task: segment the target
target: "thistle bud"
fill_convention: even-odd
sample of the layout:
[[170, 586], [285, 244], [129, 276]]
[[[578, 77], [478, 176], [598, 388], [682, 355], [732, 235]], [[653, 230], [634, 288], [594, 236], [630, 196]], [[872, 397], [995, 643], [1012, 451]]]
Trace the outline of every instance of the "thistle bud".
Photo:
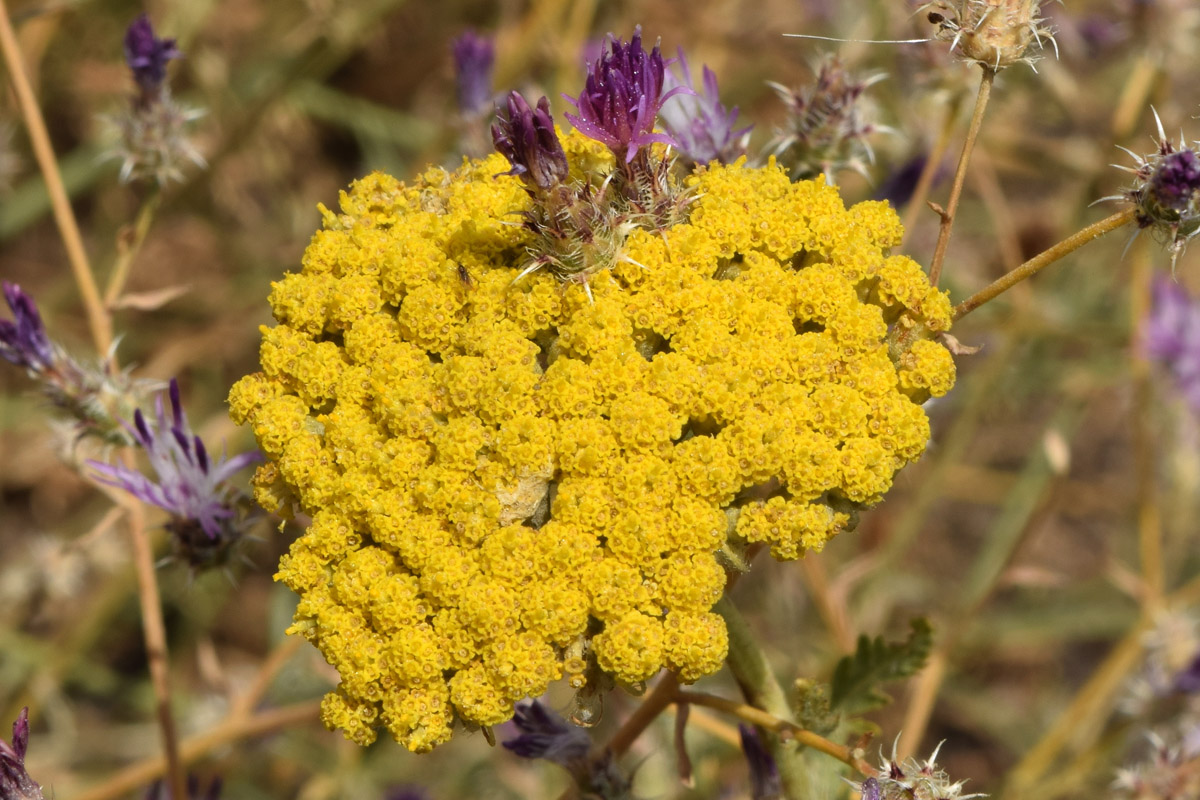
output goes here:
[[1135, 176], [1135, 185], [1122, 194], [1109, 199], [1123, 198], [1135, 204], [1137, 225], [1143, 229], [1151, 229], [1156, 236], [1170, 251], [1172, 268], [1189, 241], [1200, 232], [1200, 158], [1195, 147], [1187, 147], [1182, 137], [1176, 145], [1165, 136], [1161, 122], [1155, 115], [1158, 126], [1158, 146], [1156, 152], [1144, 156], [1126, 150], [1136, 161], [1136, 167], [1121, 167]]

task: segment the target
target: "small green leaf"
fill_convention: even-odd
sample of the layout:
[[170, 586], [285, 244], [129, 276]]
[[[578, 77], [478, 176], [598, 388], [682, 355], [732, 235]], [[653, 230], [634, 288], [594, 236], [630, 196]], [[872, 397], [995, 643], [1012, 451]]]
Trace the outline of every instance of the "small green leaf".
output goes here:
[[831, 709], [847, 713], [859, 713], [886, 705], [891, 699], [879, 689], [883, 683], [911, 676], [924, 667], [933, 643], [932, 627], [926, 618], [917, 618], [910, 622], [911, 630], [906, 642], [889, 644], [880, 636], [873, 639], [865, 635], [860, 636], [855, 653], [840, 660], [835, 670], [831, 683]]

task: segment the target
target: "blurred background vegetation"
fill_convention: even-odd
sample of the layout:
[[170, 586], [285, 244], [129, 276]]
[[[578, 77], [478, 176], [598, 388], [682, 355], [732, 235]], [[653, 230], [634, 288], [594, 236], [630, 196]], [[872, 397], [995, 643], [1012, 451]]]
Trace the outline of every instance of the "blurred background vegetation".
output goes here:
[[[120, 360], [145, 378], [179, 377], [195, 429], [238, 453], [253, 443], [223, 415], [230, 383], [254, 369], [269, 282], [294, 269], [319, 220], [316, 204], [336, 205], [339, 188], [372, 169], [409, 177], [429, 162], [453, 166], [482, 134], [456, 113], [451, 41], [469, 27], [496, 37], [495, 89], [548, 95], [557, 114], [582, 85], [584, 54], [608, 31], [627, 38], [636, 24], [670, 56], [682, 45], [696, 74], [707, 63], [720, 78], [722, 99], [755, 125], [750, 152], [760, 154], [785, 112], [766, 80], [802, 87], [823, 53], [838, 52], [851, 73], [888, 75], [868, 91], [878, 132], [869, 176], [839, 175], [846, 202], [870, 198], [882, 182], [949, 132], [943, 179], [929, 197], [943, 204], [979, 73], [949, 57], [947, 44], [840, 44], [782, 37], [783, 32], [865, 39], [928, 37], [934, 31], [914, 2], [815, 0], [405, 2], [401, 0], [106, 0], [12, 2], [9, 9], [101, 282], [142, 199], [140, 188], [119, 184], [104, 119], [127, 103], [133, 88], [120, 50], [125, 27], [143, 10], [186, 54], [169, 68], [176, 97], [207, 112], [192, 128], [209, 166], [170, 186], [127, 285], [132, 302], [117, 313]], [[1152, 565], [1161, 563], [1167, 593], [1197, 576], [1200, 454], [1195, 415], [1138, 357], [1132, 343], [1151, 274], [1169, 271], [1167, 255], [1126, 229], [1089, 247], [962, 321], [953, 334], [980, 353], [959, 358], [959, 386], [929, 407], [935, 444], [859, 527], [801, 563], [760, 562], [733, 595], [762, 637], [782, 678], [824, 678], [860, 634], [902, 639], [912, 616], [929, 615], [938, 633], [927, 673], [896, 687], [894, 704], [875, 715], [884, 745], [905, 729], [904, 749], [924, 755], [945, 738], [940, 764], [972, 790], [1026, 797], [1083, 796], [1107, 785], [1145, 731], [1145, 722], [1110, 713], [1139, 669], [1143, 637], [1167, 615], [1192, 637], [1187, 595], [1163, 603]], [[58, 798], [78, 797], [158, 750], [129, 546], [107, 500], [61, 458], [69, 439], [54, 431], [50, 412], [18, 369], [3, 369], [0, 386], [0, 724], [31, 706], [30, 773]], [[942, 283], [956, 301], [1110, 210], [1090, 205], [1128, 184], [1110, 162], [1133, 163], [1115, 145], [1151, 153], [1154, 106], [1172, 137], [1200, 138], [1200, 12], [1190, 0], [1072, 0], [1043, 9], [1056, 29], [1059, 56], [1001, 72], [972, 164]], [[322, 729], [314, 713], [309, 720], [205, 749], [190, 770], [225, 777], [225, 798], [373, 798], [416, 784], [431, 798], [555, 797], [566, 777], [549, 765], [518, 760], [475, 734], [418, 757], [385, 740], [363, 750]], [[263, 525], [245, 566], [193, 576], [180, 564], [159, 569], [168, 627], [175, 708], [185, 740], [215, 726], [281, 645], [295, 599], [270, 577], [296, 531]], [[18, 283], [38, 300], [52, 336], [90, 358], [85, 318], [11, 92], [0, 95], [0, 162], [8, 185], [0, 199], [0, 278]], [[728, 721], [694, 710], [688, 736], [696, 785], [677, 783], [668, 714], [633, 749], [637, 797], [749, 797], [745, 765]], [[318, 698], [336, 677], [308, 646], [291, 650], [263, 702], [281, 704]], [[928, 264], [938, 216], [909, 208], [905, 252]], [[637, 700], [617, 693], [609, 699], [598, 737], [631, 711]], [[1200, 250], [1179, 259], [1177, 280], [1200, 288]], [[176, 288], [186, 291], [157, 308], [138, 308], [138, 299]], [[719, 673], [705, 687], [736, 696], [729, 677]]]

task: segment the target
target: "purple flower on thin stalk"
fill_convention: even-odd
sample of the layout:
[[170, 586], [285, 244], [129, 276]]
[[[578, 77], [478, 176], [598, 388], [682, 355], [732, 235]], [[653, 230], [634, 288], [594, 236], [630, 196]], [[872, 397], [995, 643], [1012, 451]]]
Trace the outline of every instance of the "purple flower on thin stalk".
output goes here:
[[157, 100], [165, 86], [167, 62], [182, 56], [173, 38], [161, 39], [157, 37], [147, 16], [143, 13], [128, 27], [124, 41], [125, 60], [135, 80], [142, 92], [141, 102], [148, 103]]
[[751, 785], [751, 796], [753, 800], [777, 800], [783, 796], [781, 780], [776, 763], [765, 747], [756, 729], [744, 724], [739, 724], [739, 730], [742, 747], [749, 765]]
[[674, 71], [666, 72], [664, 85], [669, 93], [676, 88], [682, 87], [688, 90], [665, 101], [660, 112], [665, 130], [674, 138], [682, 152], [696, 164], [705, 164], [713, 161], [728, 164], [745, 154], [751, 125], [735, 131], [734, 127], [738, 114], [737, 106], [728, 111], [720, 102], [716, 75], [707, 66], [703, 66], [703, 93], [697, 92], [683, 49], [679, 48], [675, 63], [679, 65], [681, 75], [677, 77]]
[[4, 800], [42, 800], [43, 796], [41, 788], [27, 773], [24, 763], [29, 738], [28, 709], [26, 706], [20, 713], [13, 725], [13, 733], [11, 745], [0, 738], [0, 797]]
[[173, 378], [169, 384], [170, 416], [166, 412], [161, 394], [156, 398], [155, 426], [151, 428], [140, 409], [136, 411], [130, 431], [136, 443], [144, 449], [158, 478], [156, 483], [132, 468], [95, 461], [88, 461], [100, 482], [124, 489], [143, 501], [164, 509], [173, 515], [167, 527], [174, 536], [177, 549], [193, 566], [205, 566], [222, 560], [242, 535], [238, 512], [235, 507], [241, 494], [226, 482], [236, 472], [261, 459], [260, 452], [252, 451], [228, 458], [223, 454], [213, 462], [201, 439], [193, 434], [181, 406], [178, 384]]
[[451, 44], [455, 70], [457, 93], [459, 111], [465, 116], [479, 115], [490, 109], [492, 102], [492, 76], [495, 58], [495, 48], [491, 39], [477, 34], [471, 30], [467, 30]]
[[79, 433], [97, 435], [113, 443], [130, 444], [129, 438], [114, 417], [114, 411], [131, 403], [130, 399], [139, 387], [127, 374], [110, 369], [104, 364], [87, 368], [70, 357], [62, 348], [49, 338], [34, 300], [16, 284], [4, 282], [1, 289], [13, 316], [12, 321], [0, 320], [0, 357], [26, 370], [29, 376], [38, 382], [43, 393], [54, 405], [67, 412], [76, 422]]
[[563, 182], [568, 174], [568, 165], [565, 153], [556, 133], [546, 97], [539, 99], [536, 109], [532, 108], [518, 91], [513, 91], [507, 97], [507, 114], [498, 111], [496, 122], [492, 126], [492, 136], [496, 149], [508, 159], [513, 168], [504, 174], [520, 176], [529, 188], [545, 191]]
[[182, 57], [173, 39], [158, 39], [146, 15], [140, 15], [127, 29], [124, 42], [125, 61], [139, 90], [128, 109], [107, 119], [115, 127], [121, 143], [106, 155], [123, 159], [120, 176], [122, 182], [153, 178], [160, 187], [173, 180], [183, 180], [183, 166], [189, 163], [203, 168], [207, 163], [188, 139], [187, 126], [204, 113], [178, 104], [171, 96], [170, 87], [166, 80], [166, 66], [169, 61]]
[[584, 92], [576, 98], [563, 96], [578, 109], [578, 114], [566, 114], [566, 118], [582, 133], [608, 146], [618, 158], [626, 163], [632, 162], [641, 148], [657, 142], [679, 147], [679, 143], [671, 135], [653, 132], [658, 115], [665, 101], [676, 94], [692, 92], [687, 87], [677, 86], [664, 94], [665, 64], [658, 45], [648, 54], [643, 50], [640, 25], [628, 44], [610, 36], [608, 48], [598, 60], [590, 64]]
[[1142, 345], [1148, 357], [1163, 364], [1172, 374], [1189, 406], [1200, 413], [1200, 307], [1184, 288], [1166, 278], [1161, 278], [1154, 284], [1151, 309], [1142, 330]]

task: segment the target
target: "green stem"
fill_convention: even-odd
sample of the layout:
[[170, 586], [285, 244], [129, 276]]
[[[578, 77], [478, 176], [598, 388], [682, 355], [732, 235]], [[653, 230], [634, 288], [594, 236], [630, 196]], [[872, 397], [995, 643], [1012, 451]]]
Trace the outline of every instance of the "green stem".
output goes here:
[[[729, 633], [729, 651], [726, 662], [739, 685], [748, 703], [782, 720], [791, 720], [792, 713], [786, 696], [772, 672], [764, 654], [757, 644], [749, 626], [726, 594], [712, 609], [724, 619]], [[794, 739], [785, 739], [772, 731], [766, 738], [781, 777], [785, 797], [791, 800], [799, 800], [807, 783], [805, 779], [806, 765], [801, 757], [802, 745]]]

